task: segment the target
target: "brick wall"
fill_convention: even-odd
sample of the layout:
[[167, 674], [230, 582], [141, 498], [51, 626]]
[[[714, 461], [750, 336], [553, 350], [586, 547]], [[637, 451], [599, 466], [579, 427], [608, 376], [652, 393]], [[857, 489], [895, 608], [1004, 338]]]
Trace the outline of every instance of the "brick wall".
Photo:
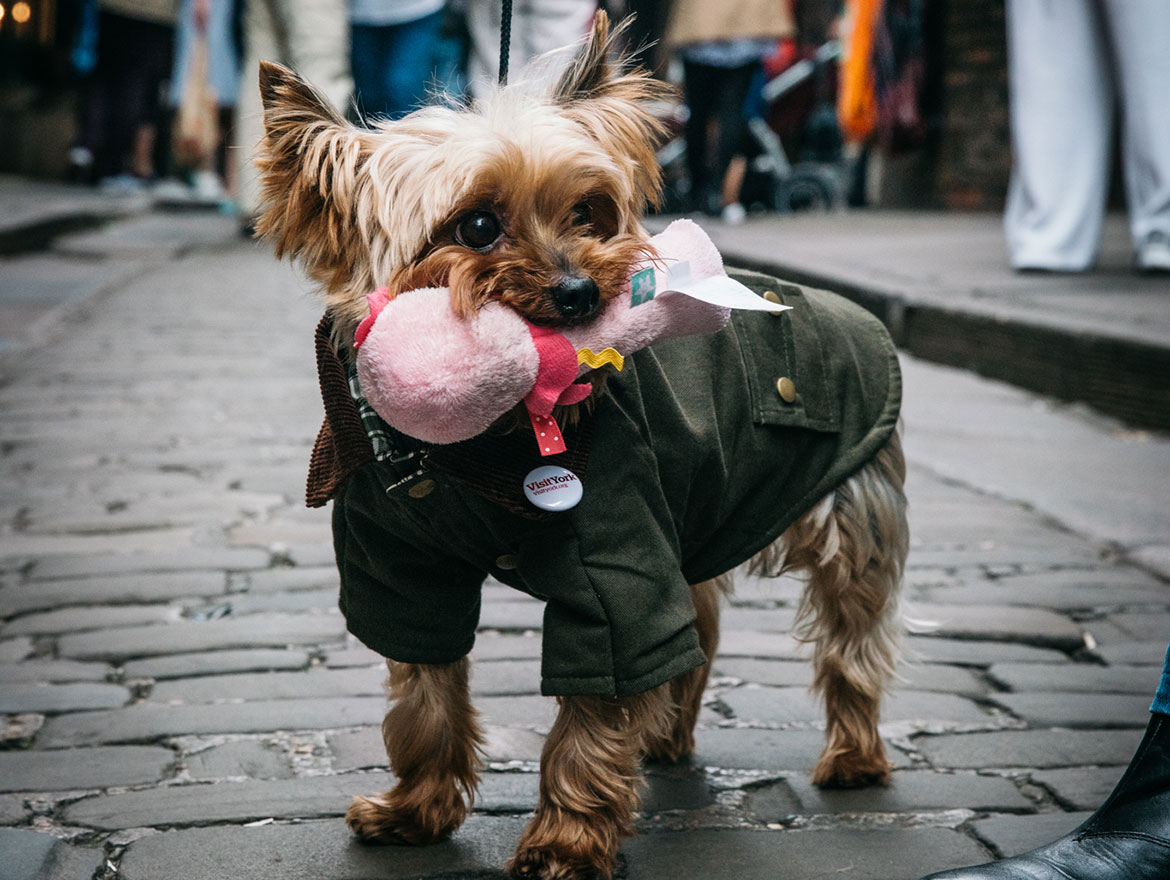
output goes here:
[[899, 208], [927, 208], [970, 211], [1002, 209], [1010, 168], [1006, 41], [1003, 0], [929, 0], [926, 40], [928, 79], [923, 110], [933, 122], [933, 136], [923, 148], [901, 157], [881, 157], [880, 183], [876, 195], [879, 206]]
[[941, 206], [962, 210], [998, 209], [1002, 207], [1010, 168], [1010, 145], [1004, 0], [947, 0], [943, 25], [942, 128], [937, 154], [936, 193]]

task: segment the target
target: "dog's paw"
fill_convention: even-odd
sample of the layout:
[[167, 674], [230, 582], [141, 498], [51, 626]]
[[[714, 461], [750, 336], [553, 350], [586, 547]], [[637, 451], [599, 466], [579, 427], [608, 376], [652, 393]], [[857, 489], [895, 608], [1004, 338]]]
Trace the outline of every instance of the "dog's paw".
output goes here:
[[515, 855], [507, 865], [512, 877], [527, 880], [608, 880], [612, 878], [621, 838], [630, 834], [630, 830], [621, 831], [616, 823], [601, 810], [589, 814], [573, 813], [546, 807], [539, 810], [522, 837]]
[[391, 844], [426, 845], [447, 837], [461, 824], [466, 814], [466, 807], [461, 798], [456, 798], [454, 803], [449, 799], [438, 799], [426, 805], [417, 805], [398, 797], [393, 790], [385, 795], [371, 797], [359, 796], [354, 798], [346, 814], [346, 821], [352, 832], [363, 842]]
[[812, 776], [812, 783], [819, 787], [833, 789], [848, 789], [865, 787], [875, 785], [889, 785], [892, 766], [883, 752], [876, 755], [865, 756], [857, 752], [848, 752], [831, 756], [822, 756]]
[[522, 847], [508, 865], [510, 876], [516, 880], [609, 880], [613, 876], [612, 865], [601, 864], [555, 853], [548, 850]]

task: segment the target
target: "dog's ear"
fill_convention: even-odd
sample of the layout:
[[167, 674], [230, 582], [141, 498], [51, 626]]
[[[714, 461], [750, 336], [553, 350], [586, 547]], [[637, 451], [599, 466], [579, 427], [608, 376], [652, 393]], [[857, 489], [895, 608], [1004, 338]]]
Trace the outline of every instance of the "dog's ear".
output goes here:
[[359, 174], [368, 152], [361, 130], [349, 124], [321, 93], [290, 70], [276, 63], [260, 62], [259, 86], [263, 104], [264, 136], [259, 144], [256, 164], [260, 174], [262, 206], [256, 223], [257, 233], [272, 240], [277, 256], [299, 257], [310, 277], [327, 284], [342, 283], [351, 273], [359, 240], [355, 218]]
[[566, 116], [575, 120], [613, 156], [623, 164], [637, 189], [649, 200], [656, 203], [660, 193], [661, 177], [654, 150], [665, 137], [665, 126], [654, 111], [675, 95], [672, 87], [654, 78], [644, 70], [628, 70], [628, 61], [619, 54], [620, 39], [630, 19], [612, 31], [605, 11], [597, 11], [590, 37], [553, 87], [551, 97]]

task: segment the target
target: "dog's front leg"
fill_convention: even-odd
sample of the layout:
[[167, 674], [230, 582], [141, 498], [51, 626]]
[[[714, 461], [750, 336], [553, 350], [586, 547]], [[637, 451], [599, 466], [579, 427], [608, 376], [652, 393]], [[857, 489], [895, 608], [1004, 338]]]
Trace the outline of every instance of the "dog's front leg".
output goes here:
[[641, 782], [639, 756], [647, 740], [660, 740], [669, 734], [676, 710], [667, 684], [646, 693], [619, 699], [597, 696], [560, 697], [560, 711], [544, 747], [541, 762], [540, 796], [536, 816], [525, 831], [510, 867], [513, 877], [547, 880], [580, 880], [611, 877], [621, 841], [633, 833], [634, 811], [638, 808]]
[[407, 664], [388, 661], [390, 696], [393, 703], [382, 724], [383, 737], [391, 768], [399, 779], [397, 785], [385, 795], [355, 798], [347, 812], [347, 823], [360, 839], [421, 845], [433, 842], [450, 834], [462, 824], [472, 802], [479, 777], [477, 749], [483, 742], [469, 694], [469, 661], [465, 658], [454, 663], [439, 665]]

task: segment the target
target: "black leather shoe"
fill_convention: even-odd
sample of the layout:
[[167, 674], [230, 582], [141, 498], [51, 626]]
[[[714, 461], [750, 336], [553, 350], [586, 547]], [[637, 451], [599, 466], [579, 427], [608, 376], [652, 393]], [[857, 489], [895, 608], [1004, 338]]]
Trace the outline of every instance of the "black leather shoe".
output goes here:
[[1107, 800], [1086, 822], [1069, 834], [1052, 843], [1018, 856], [985, 865], [936, 873], [921, 880], [1168, 880], [1170, 876], [1170, 716], [1155, 713], [1127, 770]]

